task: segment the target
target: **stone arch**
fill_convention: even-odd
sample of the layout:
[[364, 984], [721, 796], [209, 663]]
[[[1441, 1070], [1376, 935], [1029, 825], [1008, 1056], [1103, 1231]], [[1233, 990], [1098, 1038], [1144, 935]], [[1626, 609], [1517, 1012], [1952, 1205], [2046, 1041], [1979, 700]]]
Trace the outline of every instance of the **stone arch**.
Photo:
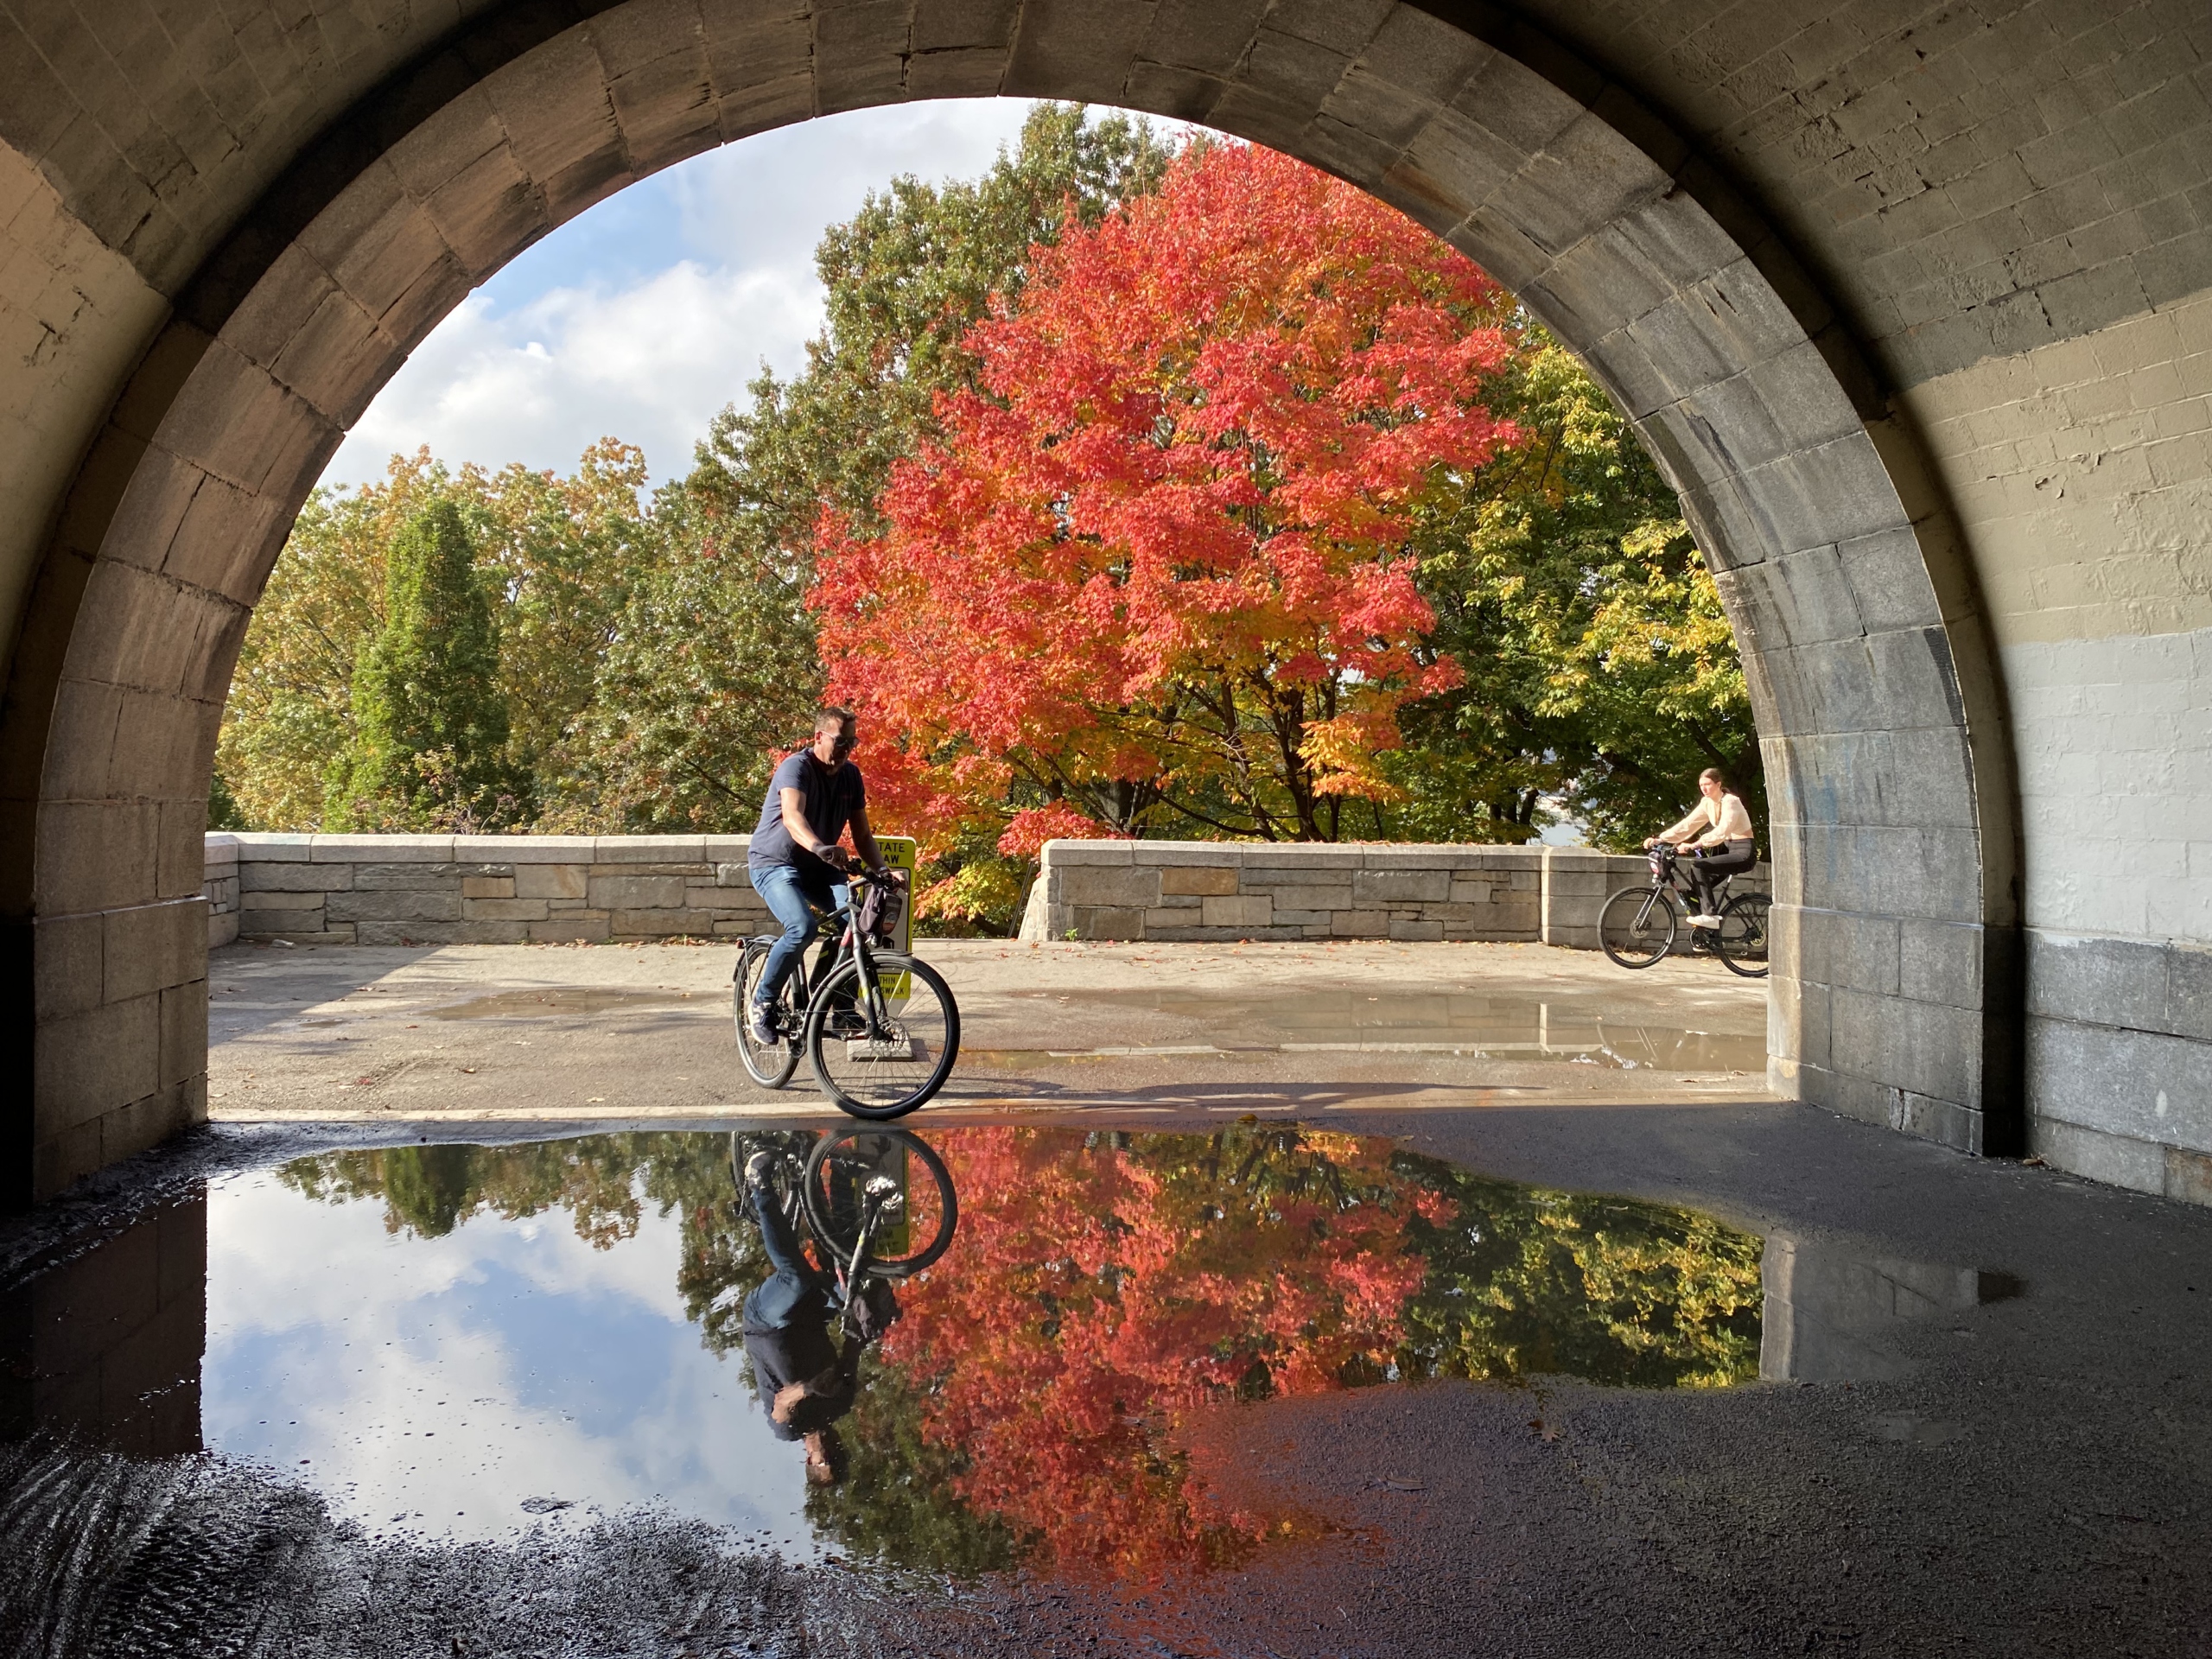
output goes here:
[[8, 1132], [39, 1195], [204, 1117], [206, 981], [199, 841], [216, 730], [237, 646], [298, 505], [347, 428], [416, 344], [470, 289], [547, 231], [631, 181], [710, 147], [813, 115], [911, 98], [1000, 93], [1079, 99], [1201, 122], [1321, 165], [1400, 207], [1476, 258], [1540, 314], [1619, 399], [1683, 496], [1745, 647], [1771, 784], [1779, 941], [1770, 1028], [1773, 1082], [1805, 1099], [1969, 1150], [2008, 1149], [2019, 1136], [2012, 766], [1969, 571], [1866, 363], [1818, 287], [1720, 175], [1625, 91], [1545, 38], [1517, 29], [1485, 35], [1415, 4], [1219, 6], [1205, 0], [747, 4], [707, 0], [621, 0], [621, 3], [497, 7], [366, 95], [279, 176], [183, 289], [78, 473], [37, 576], [0, 727], [13, 860], [7, 869], [35, 1084]]

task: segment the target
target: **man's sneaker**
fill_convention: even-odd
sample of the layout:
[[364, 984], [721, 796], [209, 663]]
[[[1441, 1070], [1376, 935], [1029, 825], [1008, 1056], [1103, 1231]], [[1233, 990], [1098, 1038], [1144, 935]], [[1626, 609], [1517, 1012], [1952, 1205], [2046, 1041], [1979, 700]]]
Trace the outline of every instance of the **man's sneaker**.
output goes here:
[[754, 1043], [765, 1047], [772, 1046], [779, 1040], [769, 1007], [755, 1003], [749, 1010], [747, 1023], [748, 1031]]
[[775, 1162], [775, 1155], [766, 1148], [753, 1153], [745, 1167], [744, 1179], [749, 1188], [762, 1189], [766, 1187], [769, 1173]]
[[1720, 924], [1721, 918], [1716, 914], [1700, 912], [1690, 915], [1688, 920], [1691, 925], [1700, 927], [1718, 927]]

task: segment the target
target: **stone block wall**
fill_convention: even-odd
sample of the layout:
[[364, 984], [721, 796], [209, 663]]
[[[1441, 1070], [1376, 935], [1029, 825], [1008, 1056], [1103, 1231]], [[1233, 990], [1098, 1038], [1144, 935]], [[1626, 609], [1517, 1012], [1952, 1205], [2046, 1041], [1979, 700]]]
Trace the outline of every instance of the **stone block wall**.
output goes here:
[[[210, 940], [283, 938], [295, 943], [381, 944], [556, 943], [744, 936], [768, 928], [770, 917], [747, 881], [745, 836], [527, 836], [241, 835], [209, 837]], [[222, 914], [217, 887], [226, 880], [235, 886], [235, 914]]]
[[210, 950], [231, 943], [238, 938], [239, 928], [238, 836], [226, 833], [209, 833], [205, 841], [203, 895], [207, 902], [207, 938]]
[[[590, 942], [745, 937], [773, 925], [747, 880], [745, 836], [359, 836], [245, 834], [207, 836], [206, 899], [210, 947], [240, 939], [379, 945]], [[1595, 950], [1599, 910], [1611, 892], [1644, 879], [1645, 860], [1575, 848], [1413, 844], [1338, 845], [1058, 840], [1046, 845], [1020, 934], [1033, 939], [1198, 941], [1369, 939], [1528, 942]], [[1736, 890], [1770, 888], [1764, 865], [1736, 882]]]
[[[1338, 845], [1057, 840], [1046, 844], [1021, 931], [1022, 938], [1179, 941], [1368, 939], [1529, 942], [1594, 950], [1599, 912], [1608, 894], [1647, 875], [1645, 860], [1567, 847], [1417, 844]], [[1764, 866], [1737, 880], [1736, 889], [1770, 890]]]

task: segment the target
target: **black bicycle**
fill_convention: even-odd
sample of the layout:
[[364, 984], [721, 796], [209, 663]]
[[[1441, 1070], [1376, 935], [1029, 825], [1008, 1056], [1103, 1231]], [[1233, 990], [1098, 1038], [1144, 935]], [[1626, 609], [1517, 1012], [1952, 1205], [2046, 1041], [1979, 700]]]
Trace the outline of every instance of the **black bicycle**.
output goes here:
[[729, 1163], [741, 1213], [748, 1211], [756, 1200], [743, 1175], [747, 1163], [757, 1151], [772, 1154], [764, 1185], [797, 1237], [810, 1230], [836, 1278], [849, 1313], [860, 1300], [867, 1278], [903, 1279], [936, 1262], [950, 1246], [959, 1212], [951, 1178], [938, 1153], [911, 1132], [849, 1129], [823, 1135], [810, 1131], [732, 1132]]
[[[1688, 915], [1698, 913], [1695, 889], [1686, 864], [1671, 845], [1662, 842], [1649, 850], [1652, 874], [1648, 884], [1623, 888], [1608, 897], [1599, 918], [1599, 944], [1615, 963], [1635, 970], [1652, 966], [1673, 951]], [[1688, 941], [1689, 950], [1711, 950], [1732, 972], [1751, 979], [1768, 976], [1770, 899], [1764, 893], [1745, 893], [1720, 903], [1718, 927], [1690, 926]], [[1717, 903], [1732, 878], [1723, 877], [1716, 885]]]
[[842, 931], [810, 983], [804, 963], [795, 965], [771, 1009], [774, 1040], [764, 1044], [754, 1036], [747, 1015], [777, 936], [760, 935], [747, 941], [734, 975], [735, 1034], [742, 1062], [753, 1080], [771, 1090], [786, 1085], [804, 1052], [823, 1091], [844, 1112], [871, 1122], [896, 1118], [920, 1107], [940, 1090], [957, 1058], [960, 1034], [958, 1010], [949, 986], [935, 969], [914, 957], [889, 950], [906, 891], [893, 877], [863, 872], [849, 877], [849, 897], [832, 920]]

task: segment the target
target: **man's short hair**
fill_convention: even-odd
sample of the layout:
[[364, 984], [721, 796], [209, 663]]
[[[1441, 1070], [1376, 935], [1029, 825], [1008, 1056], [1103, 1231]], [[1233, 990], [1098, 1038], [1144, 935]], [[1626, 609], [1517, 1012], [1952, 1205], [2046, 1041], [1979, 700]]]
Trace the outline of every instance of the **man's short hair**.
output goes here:
[[855, 719], [855, 712], [849, 709], [836, 706], [823, 706], [815, 712], [813, 731], [819, 734], [834, 728], [841, 733], [848, 729]]

